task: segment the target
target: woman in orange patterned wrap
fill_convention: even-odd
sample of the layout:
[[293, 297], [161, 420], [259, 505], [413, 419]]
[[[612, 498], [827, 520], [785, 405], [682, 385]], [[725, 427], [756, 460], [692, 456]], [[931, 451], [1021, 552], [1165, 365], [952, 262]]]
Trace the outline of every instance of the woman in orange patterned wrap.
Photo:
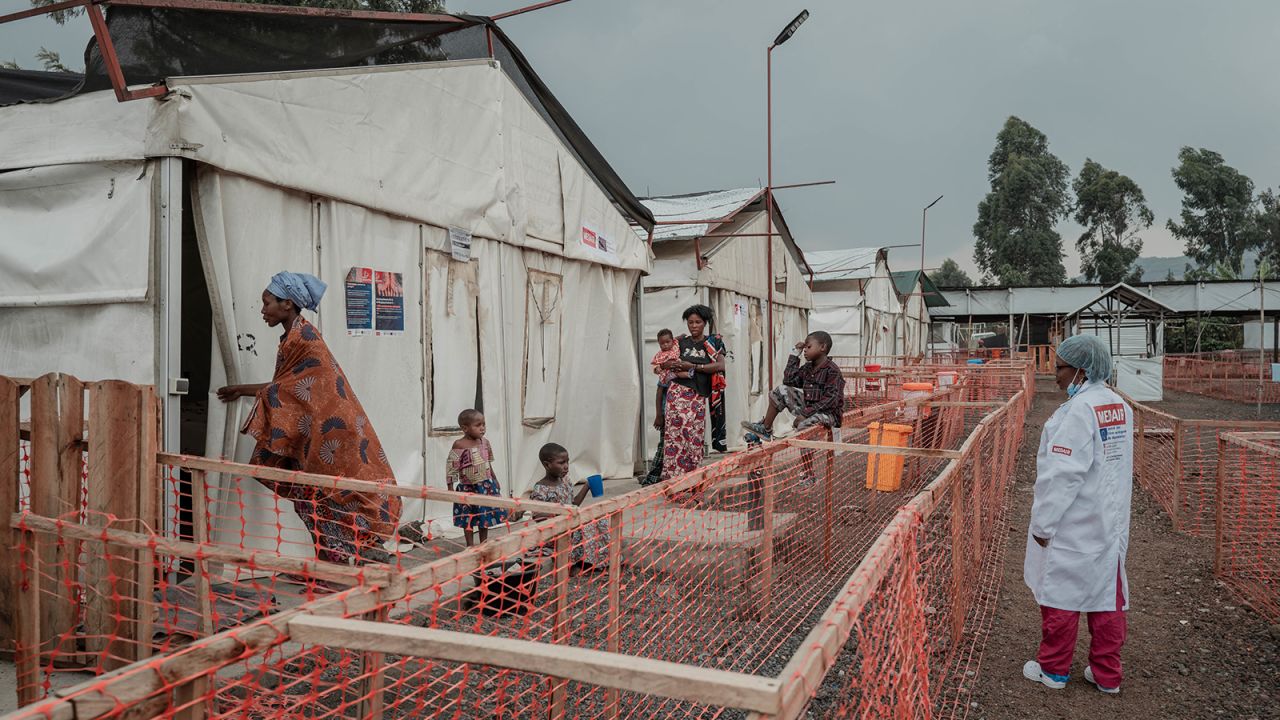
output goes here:
[[[326, 285], [312, 275], [285, 272], [275, 275], [262, 296], [262, 318], [271, 327], [284, 326], [271, 383], [227, 386], [217, 392], [225, 403], [240, 397], [255, 396], [254, 408], [240, 430], [257, 440], [250, 463], [277, 468], [394, 484], [394, 476], [375, 431], [347, 379], [317, 329], [300, 314], [302, 309], [316, 310]], [[393, 533], [401, 511], [398, 497], [278, 482], [261, 481], [291, 503], [313, 537], [317, 559], [340, 563], [386, 562], [389, 558], [381, 546]]]

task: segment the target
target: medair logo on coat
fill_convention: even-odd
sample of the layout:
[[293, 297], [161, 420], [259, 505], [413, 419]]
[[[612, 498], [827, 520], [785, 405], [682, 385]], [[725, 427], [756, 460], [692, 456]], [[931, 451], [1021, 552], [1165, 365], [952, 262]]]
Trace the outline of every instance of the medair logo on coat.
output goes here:
[[1100, 427], [1104, 428], [1115, 426], [1123, 426], [1126, 421], [1125, 405], [1119, 403], [1099, 406], [1094, 408], [1096, 417]]
[[1066, 447], [1057, 445], [1053, 445], [1050, 452], [1067, 456], [1071, 456], [1073, 452], [1071, 448]]

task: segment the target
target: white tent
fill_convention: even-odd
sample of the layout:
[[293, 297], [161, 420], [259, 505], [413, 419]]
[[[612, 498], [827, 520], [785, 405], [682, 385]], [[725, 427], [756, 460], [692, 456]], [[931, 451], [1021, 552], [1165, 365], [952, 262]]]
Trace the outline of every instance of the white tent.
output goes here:
[[[208, 392], [226, 382], [262, 382], [273, 375], [276, 337], [259, 318], [260, 294], [273, 271], [311, 271], [330, 284], [316, 320], [374, 423], [400, 484], [440, 486], [459, 410], [483, 404], [503, 489], [521, 493], [538, 475], [537, 450], [547, 440], [569, 447], [575, 475], [629, 476], [639, 455], [638, 283], [651, 257], [601, 183], [494, 60], [482, 60], [168, 80], [164, 99], [118, 103], [111, 92], [87, 93], [58, 102], [0, 107], [0, 372], [19, 376], [64, 370], [88, 379], [115, 378], [156, 385], [163, 394], [167, 450], [203, 446], [209, 454], [246, 459], [251, 445], [236, 430], [248, 403], [225, 407]], [[353, 267], [401, 273], [403, 333], [392, 305], [381, 332], [363, 332], [347, 316], [344, 283]], [[409, 503], [401, 520], [448, 517], [449, 505]], [[455, 260], [450, 228], [455, 239], [471, 238], [470, 261]], [[181, 396], [187, 380], [198, 395]]]
[[[773, 384], [780, 384], [790, 349], [809, 332], [808, 317], [812, 304], [804, 256], [796, 246], [777, 204], [773, 205], [773, 229], [779, 236], [767, 238], [764, 190], [757, 187], [642, 200], [660, 224], [654, 234], [652, 274], [644, 279], [643, 315], [646, 359], [657, 351], [656, 333], [666, 327], [678, 335], [686, 331], [680, 314], [691, 304], [707, 304], [716, 315], [716, 331], [722, 335], [727, 349], [726, 423], [730, 447], [739, 434], [735, 429], [741, 420], [758, 419], [766, 410], [769, 375], [767, 360], [770, 333], [773, 337]], [[656, 378], [645, 366], [645, 408], [650, 447], [658, 440], [652, 427]], [[769, 312], [766, 247], [773, 253], [772, 329], [767, 329]]]
[[902, 305], [899, 300], [889, 268], [887, 250], [883, 248], [853, 248], [833, 251], [810, 251], [806, 256], [814, 273], [813, 289], [815, 310], [810, 320], [810, 330], [824, 330], [831, 334], [835, 343], [833, 354], [840, 356], [856, 356], [871, 362], [900, 354], [901, 346]]

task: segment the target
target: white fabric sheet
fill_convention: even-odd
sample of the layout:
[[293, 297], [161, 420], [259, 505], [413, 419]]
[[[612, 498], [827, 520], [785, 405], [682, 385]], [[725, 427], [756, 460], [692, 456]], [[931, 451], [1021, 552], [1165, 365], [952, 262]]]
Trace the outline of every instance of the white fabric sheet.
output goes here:
[[142, 301], [147, 296], [151, 266], [151, 177], [142, 160], [105, 163], [87, 163], [29, 168], [0, 174], [0, 307]]

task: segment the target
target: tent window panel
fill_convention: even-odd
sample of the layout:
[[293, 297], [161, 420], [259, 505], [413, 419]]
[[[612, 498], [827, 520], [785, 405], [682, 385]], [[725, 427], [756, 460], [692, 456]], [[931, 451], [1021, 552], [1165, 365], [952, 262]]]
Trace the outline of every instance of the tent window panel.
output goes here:
[[482, 390], [477, 304], [476, 264], [453, 261], [448, 255], [434, 251], [427, 251], [425, 287], [427, 296], [425, 305], [426, 335], [429, 349], [428, 377], [430, 385], [430, 429], [433, 434], [450, 434], [458, 432], [457, 416], [463, 410], [477, 406]]
[[563, 309], [563, 282], [561, 276], [536, 270], [529, 270], [526, 297], [525, 356], [523, 366], [523, 420], [526, 425], [539, 427], [555, 419], [560, 366], [561, 336]]

